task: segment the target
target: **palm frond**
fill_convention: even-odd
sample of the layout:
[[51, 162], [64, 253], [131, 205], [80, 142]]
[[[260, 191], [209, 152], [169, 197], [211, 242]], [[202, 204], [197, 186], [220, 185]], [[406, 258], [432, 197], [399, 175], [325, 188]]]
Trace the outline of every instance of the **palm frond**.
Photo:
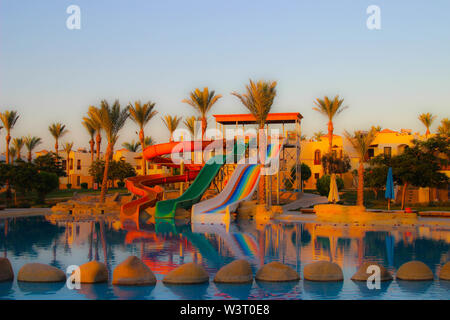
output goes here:
[[250, 84], [246, 86], [246, 93], [241, 94], [234, 92], [230, 93], [237, 97], [246, 108], [252, 113], [260, 127], [263, 127], [273, 104], [273, 102], [276, 96], [276, 89], [277, 81], [266, 81], [260, 80], [256, 82], [250, 80]]
[[375, 138], [376, 132], [373, 128], [367, 132], [359, 131], [355, 131], [353, 135], [346, 131], [343, 132], [346, 138], [357, 153], [359, 158], [361, 162], [364, 162], [370, 146]]
[[130, 115], [131, 120], [137, 124], [140, 128], [141, 129], [143, 129], [148, 122], [158, 113], [154, 108], [155, 108], [155, 103], [148, 101], [147, 103], [143, 104], [142, 105], [140, 101], [135, 101], [134, 106], [130, 103], [128, 106], [128, 111]]
[[15, 126], [16, 123], [19, 118], [17, 111], [7, 110], [2, 113], [0, 113], [0, 120], [1, 120], [6, 131], [9, 133], [11, 129]]

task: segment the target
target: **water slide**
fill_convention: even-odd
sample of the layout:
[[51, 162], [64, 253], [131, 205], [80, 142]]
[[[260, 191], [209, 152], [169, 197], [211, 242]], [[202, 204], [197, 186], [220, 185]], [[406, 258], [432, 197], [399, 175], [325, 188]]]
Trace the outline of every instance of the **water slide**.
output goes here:
[[[232, 162], [231, 159], [235, 160], [237, 159], [245, 153], [245, 148], [239, 148], [236, 142], [233, 147], [233, 152], [230, 154], [218, 155], [209, 159], [199, 173], [192, 184], [190, 186], [180, 197], [176, 198], [157, 202], [155, 210], [155, 218], [174, 218], [177, 208], [188, 209], [200, 201], [202, 197], [218, 173], [221, 168], [225, 163]], [[222, 145], [224, 141], [218, 141]]]
[[[131, 193], [141, 197], [140, 198], [129, 202], [121, 206], [121, 218], [127, 218], [132, 221], [138, 226], [139, 224], [137, 220], [141, 211], [149, 207], [153, 207], [156, 203], [162, 199], [163, 190], [159, 185], [168, 183], [185, 182], [195, 179], [201, 169], [201, 165], [191, 164], [187, 164], [185, 168], [187, 172], [181, 175], [166, 177], [162, 175], [151, 175], [131, 177], [125, 180], [126, 186]], [[189, 141], [184, 142], [172, 142], [154, 145], [145, 148], [143, 155], [146, 160], [152, 160], [156, 162], [161, 163], [169, 167], [179, 167], [179, 164], [175, 164], [169, 159], [161, 156], [170, 154], [176, 150], [176, 152], [185, 152], [202, 150], [212, 142], [210, 141], [199, 142]]]
[[[235, 211], [241, 202], [251, 199], [256, 189], [264, 166], [260, 164], [238, 164], [229, 181], [226, 185], [222, 192], [215, 197], [204, 201], [197, 204], [192, 207], [191, 216], [192, 223], [221, 223], [225, 224], [229, 223], [231, 217], [230, 213]], [[282, 144], [277, 143], [267, 145], [266, 162], [268, 164], [278, 157]]]

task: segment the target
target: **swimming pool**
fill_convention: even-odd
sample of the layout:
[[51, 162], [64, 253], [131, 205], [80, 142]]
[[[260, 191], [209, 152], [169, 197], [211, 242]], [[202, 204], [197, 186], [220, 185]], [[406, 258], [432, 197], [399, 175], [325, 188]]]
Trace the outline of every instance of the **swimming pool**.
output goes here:
[[[193, 261], [202, 264], [210, 274], [211, 283], [202, 285], [165, 285], [160, 281], [154, 286], [133, 287], [113, 286], [109, 284], [81, 285], [81, 289], [69, 290], [64, 283], [54, 284], [25, 283], [16, 281], [0, 283], [0, 299], [233, 299], [443, 299], [450, 299], [450, 281], [438, 280], [436, 275], [443, 264], [450, 259], [450, 227], [420, 225], [414, 226], [350, 226], [306, 222], [290, 223], [271, 222], [260, 226], [253, 221], [237, 221], [228, 226], [220, 225], [194, 225], [176, 220], [155, 223], [141, 224], [138, 230], [135, 225], [124, 225], [118, 220], [56, 221], [41, 216], [0, 220], [0, 256], [9, 257], [16, 275], [22, 265], [29, 262], [39, 262], [53, 265], [64, 270], [71, 265], [78, 265], [94, 259], [107, 263], [111, 277], [114, 267], [130, 255], [137, 255], [152, 269], [158, 280], [162, 280], [164, 274], [184, 263]], [[290, 265], [302, 275], [303, 266], [314, 261], [324, 260], [338, 263], [343, 270], [345, 279], [342, 283], [320, 283], [303, 280], [298, 282], [276, 283], [253, 282], [253, 284], [236, 285], [216, 284], [211, 281], [219, 268], [235, 259], [247, 259], [255, 272], [262, 263], [277, 261]], [[377, 261], [393, 273], [404, 263], [411, 260], [419, 260], [427, 264], [435, 274], [435, 281], [413, 282], [396, 280], [383, 283], [380, 290], [369, 290], [365, 283], [353, 282], [350, 278], [364, 261]]]

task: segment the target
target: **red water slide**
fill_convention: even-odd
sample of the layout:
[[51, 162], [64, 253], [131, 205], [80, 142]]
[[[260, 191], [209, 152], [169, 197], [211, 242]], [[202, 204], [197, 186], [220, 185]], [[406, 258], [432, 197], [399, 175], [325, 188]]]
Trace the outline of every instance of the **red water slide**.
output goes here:
[[[133, 220], [137, 227], [139, 224], [137, 220], [141, 211], [156, 204], [156, 202], [162, 199], [163, 190], [159, 185], [178, 182], [186, 182], [195, 179], [202, 166], [197, 164], [185, 164], [186, 173], [181, 175], [171, 176], [166, 177], [160, 174], [131, 177], [125, 180], [127, 189], [132, 193], [142, 197], [125, 204], [121, 206], [121, 220]], [[179, 167], [179, 165], [173, 163], [170, 159], [160, 157], [175, 152], [190, 152], [204, 150], [212, 141], [195, 142], [193, 141], [186, 141], [182, 142], [171, 142], [149, 146], [144, 149], [144, 158], [163, 165], [171, 167]]]

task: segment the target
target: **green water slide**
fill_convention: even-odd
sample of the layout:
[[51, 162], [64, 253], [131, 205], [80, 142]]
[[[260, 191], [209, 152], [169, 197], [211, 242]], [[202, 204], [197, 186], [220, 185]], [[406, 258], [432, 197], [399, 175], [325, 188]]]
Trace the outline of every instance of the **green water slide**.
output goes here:
[[155, 213], [155, 218], [175, 218], [175, 213], [177, 208], [189, 209], [193, 205], [199, 202], [206, 191], [222, 167], [226, 162], [227, 157], [237, 155], [239, 151], [245, 151], [245, 147], [240, 149], [237, 148], [237, 143], [234, 146], [232, 155], [218, 155], [208, 160], [188, 189], [178, 198], [156, 202]]

